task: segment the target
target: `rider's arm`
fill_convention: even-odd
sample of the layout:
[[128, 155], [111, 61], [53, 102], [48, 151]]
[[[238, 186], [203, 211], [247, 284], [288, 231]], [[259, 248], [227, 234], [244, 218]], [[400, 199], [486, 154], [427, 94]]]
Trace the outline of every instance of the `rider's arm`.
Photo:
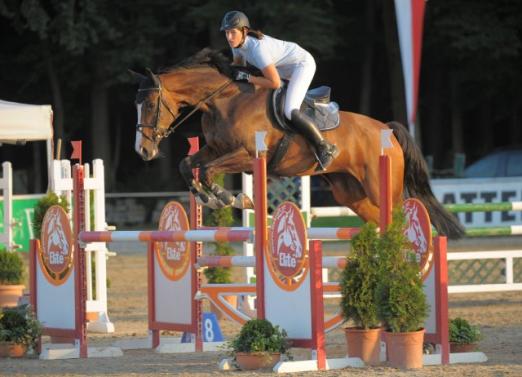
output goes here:
[[281, 85], [281, 80], [278, 72], [274, 64], [270, 64], [263, 69], [262, 68], [263, 77], [250, 75], [249, 82], [255, 85], [265, 88], [272, 89], [278, 89]]

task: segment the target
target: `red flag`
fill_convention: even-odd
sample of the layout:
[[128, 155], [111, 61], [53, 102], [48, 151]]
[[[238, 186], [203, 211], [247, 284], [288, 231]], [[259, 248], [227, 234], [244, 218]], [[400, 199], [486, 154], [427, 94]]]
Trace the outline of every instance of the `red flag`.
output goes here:
[[190, 137], [192, 138], [188, 138], [188, 139], [190, 146], [188, 153], [189, 156], [194, 154], [199, 151], [199, 137]]
[[78, 159], [81, 166], [82, 162], [82, 141], [71, 141], [72, 147], [73, 147], [73, 151], [70, 158], [72, 160], [76, 159], [77, 161]]

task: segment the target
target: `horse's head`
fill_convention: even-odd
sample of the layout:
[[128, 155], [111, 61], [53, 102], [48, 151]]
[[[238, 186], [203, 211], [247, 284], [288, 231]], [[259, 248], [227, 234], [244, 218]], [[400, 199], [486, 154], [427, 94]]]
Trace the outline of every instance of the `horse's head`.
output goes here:
[[[205, 111], [208, 104], [214, 98], [218, 98], [231, 81], [229, 78], [231, 73], [230, 62], [226, 57], [210, 49], [203, 49], [202, 51], [158, 75], [147, 69], [147, 74], [145, 75], [130, 71], [139, 81], [139, 87], [136, 97], [136, 102], [138, 117], [136, 128], [136, 139], [135, 148], [137, 153], [145, 160], [150, 160], [158, 156], [160, 141], [167, 136], [186, 119], [197, 110]], [[182, 108], [188, 106], [193, 107], [192, 111], [181, 120], [176, 121]], [[225, 71], [225, 75], [219, 73]]]
[[137, 117], [135, 150], [146, 161], [153, 159], [158, 155], [160, 142], [164, 137], [168, 136], [170, 126], [178, 115], [180, 106], [167, 99], [159, 76], [147, 69], [147, 75], [142, 75], [132, 71], [131, 72], [139, 81], [139, 87], [136, 96]]

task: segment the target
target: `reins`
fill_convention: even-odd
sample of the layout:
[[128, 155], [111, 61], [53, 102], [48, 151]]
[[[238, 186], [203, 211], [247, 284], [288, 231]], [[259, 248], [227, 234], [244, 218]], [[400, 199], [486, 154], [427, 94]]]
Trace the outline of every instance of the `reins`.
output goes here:
[[[167, 103], [165, 103], [162, 97], [162, 91], [161, 82], [157, 88], [138, 89], [138, 91], [145, 91], [158, 90], [159, 92], [158, 104], [155, 119], [154, 125], [146, 125], [139, 123], [136, 125], [136, 129], [146, 138], [155, 143], [155, 141], [143, 133], [143, 128], [152, 128], [153, 132], [153, 137], [159, 136], [161, 139], [167, 137], [172, 133], [185, 121], [201, 108], [202, 105], [220, 93], [234, 81], [231, 79], [214, 91], [209, 95], [198, 102], [188, 114], [187, 114], [179, 121], [176, 120], [176, 117], [173, 112], [170, 108]], [[172, 125], [166, 130], [160, 134], [157, 130], [158, 130], [157, 125], [160, 115], [160, 108], [162, 103], [165, 106], [175, 120], [175, 124]]]

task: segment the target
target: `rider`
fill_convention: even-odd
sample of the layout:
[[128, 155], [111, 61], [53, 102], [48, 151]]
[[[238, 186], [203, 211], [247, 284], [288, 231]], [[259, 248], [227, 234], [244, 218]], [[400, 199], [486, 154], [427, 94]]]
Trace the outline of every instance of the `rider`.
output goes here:
[[235, 80], [248, 82], [269, 89], [278, 89], [281, 85], [281, 78], [289, 80], [284, 107], [284, 115], [290, 120], [293, 127], [313, 145], [316, 157], [322, 169], [326, 171], [327, 167], [339, 153], [337, 147], [324, 139], [321, 133], [316, 127], [312, 119], [300, 111], [300, 108], [313, 77], [316, 69], [315, 61], [311, 54], [295, 43], [279, 40], [263, 34], [259, 31], [251, 29], [248, 17], [241, 11], [228, 11], [223, 18], [220, 30], [225, 32], [227, 40], [232, 50], [233, 56], [233, 65], [245, 66], [247, 62], [262, 71], [263, 76], [254, 76], [242, 71], [238, 71], [235, 76]]

